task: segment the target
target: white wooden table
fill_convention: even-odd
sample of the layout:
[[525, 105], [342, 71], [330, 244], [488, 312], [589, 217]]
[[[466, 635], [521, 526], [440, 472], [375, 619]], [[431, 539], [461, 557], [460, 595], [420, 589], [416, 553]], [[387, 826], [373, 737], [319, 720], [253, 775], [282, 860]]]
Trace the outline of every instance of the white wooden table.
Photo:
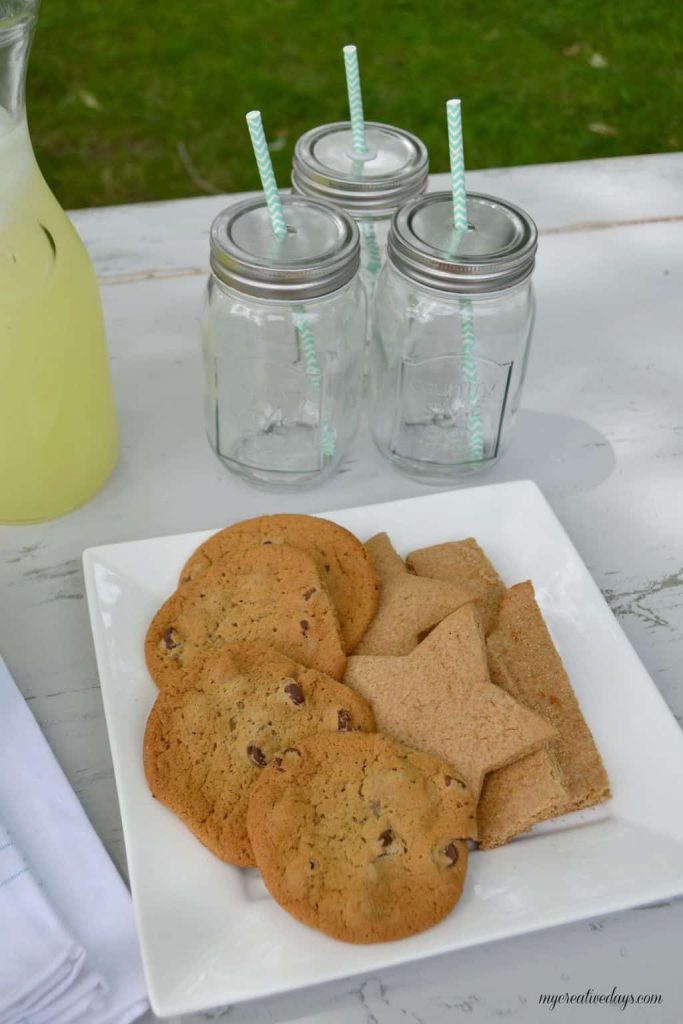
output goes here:
[[[531, 477], [543, 488], [679, 722], [683, 708], [683, 155], [663, 155], [475, 172], [468, 176], [468, 187], [506, 197], [531, 212], [541, 232], [537, 272], [538, 317], [524, 400], [512, 448], [482, 483]], [[378, 456], [363, 430], [341, 472], [319, 490], [288, 497], [266, 495], [227, 475], [208, 448], [203, 432], [199, 319], [207, 263], [209, 223], [228, 199], [214, 197], [77, 212], [73, 219], [92, 253], [102, 285], [122, 438], [121, 462], [105, 490], [85, 507], [60, 521], [28, 527], [0, 527], [0, 649], [109, 852], [125, 874], [125, 853], [83, 590], [80, 556], [86, 546], [219, 526], [226, 521], [270, 511], [317, 511], [426, 493], [430, 489], [402, 477]], [[679, 1023], [683, 1015], [680, 970], [683, 900], [489, 945], [429, 962], [234, 1009], [228, 1019], [238, 1022], [306, 1021], [312, 1024], [441, 1024], [462, 1019], [573, 1022], [585, 1020]], [[539, 993], [581, 992], [591, 987], [598, 992], [661, 993], [661, 1006], [628, 1008], [539, 1006]], [[446, 187], [446, 176], [435, 176], [432, 187]]]

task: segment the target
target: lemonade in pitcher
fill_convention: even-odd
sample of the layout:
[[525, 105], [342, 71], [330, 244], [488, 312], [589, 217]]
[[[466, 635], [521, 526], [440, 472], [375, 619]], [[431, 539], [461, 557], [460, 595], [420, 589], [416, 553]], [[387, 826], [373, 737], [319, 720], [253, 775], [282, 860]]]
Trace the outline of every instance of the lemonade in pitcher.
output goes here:
[[0, 522], [29, 522], [65, 514], [95, 494], [107, 479], [116, 460], [118, 448], [115, 413], [99, 294], [93, 267], [83, 244], [42, 177], [33, 154], [24, 111], [24, 76], [39, 0], [0, 0]]

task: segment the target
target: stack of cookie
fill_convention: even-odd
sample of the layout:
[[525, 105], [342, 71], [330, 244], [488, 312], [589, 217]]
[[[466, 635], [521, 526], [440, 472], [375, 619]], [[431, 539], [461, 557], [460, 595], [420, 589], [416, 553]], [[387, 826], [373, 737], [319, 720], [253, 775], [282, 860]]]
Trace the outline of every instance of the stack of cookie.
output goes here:
[[363, 544], [337, 524], [309, 516], [277, 515], [241, 522], [214, 535], [193, 554], [181, 573], [178, 588], [153, 619], [146, 638], [147, 665], [161, 691], [148, 720], [144, 743], [145, 771], [151, 791], [221, 859], [240, 866], [257, 865], [272, 896], [296, 917], [336, 938], [354, 942], [386, 941], [422, 931], [449, 913], [462, 893], [470, 840], [485, 848], [502, 844], [546, 818], [607, 799], [608, 778], [528, 583], [507, 589], [475, 540], [455, 542], [413, 552], [404, 564], [384, 533]]

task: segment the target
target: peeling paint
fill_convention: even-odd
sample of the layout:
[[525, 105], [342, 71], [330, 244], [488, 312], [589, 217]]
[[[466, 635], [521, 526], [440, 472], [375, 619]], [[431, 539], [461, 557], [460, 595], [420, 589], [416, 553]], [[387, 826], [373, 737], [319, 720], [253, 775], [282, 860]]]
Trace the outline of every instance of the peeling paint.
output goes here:
[[[616, 591], [604, 588], [603, 593], [614, 613], [618, 616], [635, 616], [651, 628], [663, 627], [672, 628], [670, 620], [652, 606], [651, 599], [662, 593], [683, 587], [683, 567], [676, 572], [654, 580], [642, 587], [626, 591]], [[677, 606], [683, 603], [683, 591], [680, 602], [674, 602]]]

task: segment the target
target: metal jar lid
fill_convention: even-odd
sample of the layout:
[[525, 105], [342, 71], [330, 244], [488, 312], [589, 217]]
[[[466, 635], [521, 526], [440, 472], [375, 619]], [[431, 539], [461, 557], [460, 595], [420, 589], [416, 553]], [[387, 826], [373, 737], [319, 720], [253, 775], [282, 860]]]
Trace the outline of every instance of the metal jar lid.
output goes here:
[[351, 217], [330, 204], [305, 197], [281, 195], [289, 235], [281, 241], [274, 237], [265, 198], [261, 196], [236, 203], [221, 212], [212, 223], [210, 234], [210, 262], [213, 273], [220, 281], [241, 292], [264, 299], [296, 301], [318, 297], [335, 291], [351, 280], [358, 270], [360, 259], [359, 231]]
[[428, 152], [420, 139], [408, 132], [392, 126], [368, 121], [365, 125], [367, 153], [361, 156], [353, 154], [351, 122], [337, 122], [312, 129], [299, 138], [296, 144], [292, 172], [292, 182], [295, 190], [303, 195], [321, 198], [336, 203], [353, 216], [389, 216], [399, 206], [425, 191], [428, 178]]
[[467, 193], [468, 232], [456, 233], [453, 224], [452, 195], [446, 191], [422, 196], [400, 209], [394, 216], [388, 239], [388, 257], [397, 270], [412, 280], [432, 288], [458, 293], [479, 294], [492, 292], [511, 287], [527, 278], [533, 271], [537, 246], [537, 231], [535, 223], [523, 210], [502, 199], [478, 193]]

